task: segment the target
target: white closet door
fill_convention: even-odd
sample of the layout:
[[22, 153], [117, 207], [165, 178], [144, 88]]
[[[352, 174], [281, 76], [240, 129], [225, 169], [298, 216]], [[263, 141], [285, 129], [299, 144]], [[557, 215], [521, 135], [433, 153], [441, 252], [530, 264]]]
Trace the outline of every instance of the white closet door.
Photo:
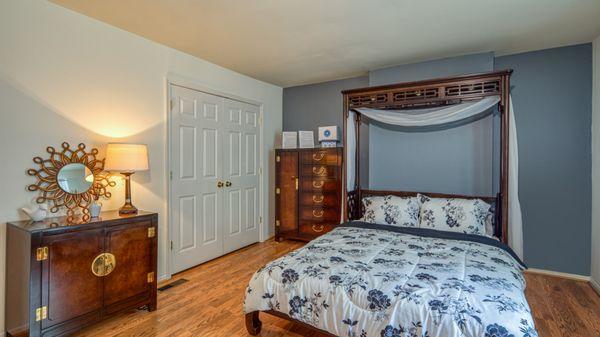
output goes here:
[[[172, 255], [172, 273], [178, 272], [259, 241], [260, 196], [260, 145], [259, 108], [252, 105], [177, 86], [171, 85], [172, 110], [170, 116], [170, 135], [171, 177], [170, 199]], [[222, 187], [217, 186], [219, 182], [225, 183]]]
[[259, 186], [260, 180], [259, 171], [260, 163], [259, 158], [260, 154], [259, 149], [259, 107], [233, 100], [225, 99], [224, 107], [225, 111], [224, 147], [223, 179], [227, 182], [224, 191], [223, 213], [224, 225], [224, 249], [226, 253], [259, 241], [259, 223], [260, 191]]
[[172, 274], [181, 271], [222, 255], [223, 249], [222, 189], [217, 187], [217, 183], [221, 178], [222, 164], [224, 157], [223, 152], [222, 135], [224, 116], [224, 98], [176, 86], [171, 86], [173, 105], [171, 113], [171, 165], [172, 173], [170, 202], [171, 222], [171, 236], [173, 255]]

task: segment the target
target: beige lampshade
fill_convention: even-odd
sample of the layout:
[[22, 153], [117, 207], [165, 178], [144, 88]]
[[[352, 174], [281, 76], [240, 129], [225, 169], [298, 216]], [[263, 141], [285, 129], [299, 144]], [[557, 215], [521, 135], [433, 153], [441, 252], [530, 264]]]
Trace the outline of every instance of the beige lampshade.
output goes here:
[[107, 147], [105, 164], [104, 169], [108, 171], [125, 172], [134, 172], [148, 170], [148, 161], [147, 146], [143, 144], [110, 143], [109, 143]]

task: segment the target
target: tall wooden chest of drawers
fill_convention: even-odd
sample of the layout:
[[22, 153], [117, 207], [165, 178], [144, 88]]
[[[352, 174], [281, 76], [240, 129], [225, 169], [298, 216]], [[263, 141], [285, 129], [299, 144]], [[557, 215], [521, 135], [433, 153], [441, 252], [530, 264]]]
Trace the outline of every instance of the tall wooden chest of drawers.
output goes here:
[[287, 238], [305, 241], [309, 241], [333, 229], [341, 221], [342, 175], [342, 148], [280, 149], [276, 150], [276, 213], [275, 226], [276, 240], [281, 240]]

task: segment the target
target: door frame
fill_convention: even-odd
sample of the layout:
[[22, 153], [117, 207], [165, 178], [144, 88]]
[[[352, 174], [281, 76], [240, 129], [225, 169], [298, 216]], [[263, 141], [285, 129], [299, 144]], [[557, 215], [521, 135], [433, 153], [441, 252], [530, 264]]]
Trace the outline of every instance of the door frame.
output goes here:
[[265, 240], [264, 226], [265, 228], [264, 205], [265, 201], [263, 188], [264, 178], [264, 105], [262, 102], [227, 93], [213, 88], [180, 75], [169, 73], [165, 78], [165, 103], [166, 135], [167, 139], [165, 148], [164, 157], [166, 164], [165, 176], [166, 186], [166, 207], [167, 231], [166, 240], [163, 240], [167, 254], [165, 275], [160, 280], [166, 280], [172, 278], [173, 255], [173, 251], [170, 246], [173, 229], [171, 206], [171, 190], [172, 186], [170, 177], [172, 168], [171, 153], [171, 86], [174, 85], [216, 96], [249, 104], [258, 107], [259, 111], [258, 123], [260, 135], [259, 138], [259, 160], [260, 164], [259, 169], [259, 219], [263, 220], [259, 222], [259, 243]]

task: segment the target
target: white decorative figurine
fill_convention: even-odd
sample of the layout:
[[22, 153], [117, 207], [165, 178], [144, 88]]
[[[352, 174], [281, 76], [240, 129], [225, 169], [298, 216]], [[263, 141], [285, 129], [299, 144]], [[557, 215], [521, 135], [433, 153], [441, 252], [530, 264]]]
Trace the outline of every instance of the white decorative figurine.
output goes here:
[[23, 207], [21, 210], [25, 213], [34, 221], [41, 221], [45, 219], [49, 214], [48, 206], [45, 203], [39, 204], [32, 202], [30, 207]]

